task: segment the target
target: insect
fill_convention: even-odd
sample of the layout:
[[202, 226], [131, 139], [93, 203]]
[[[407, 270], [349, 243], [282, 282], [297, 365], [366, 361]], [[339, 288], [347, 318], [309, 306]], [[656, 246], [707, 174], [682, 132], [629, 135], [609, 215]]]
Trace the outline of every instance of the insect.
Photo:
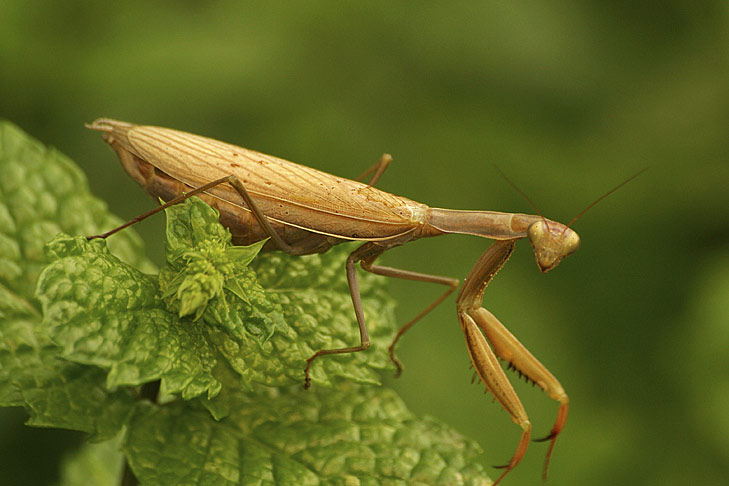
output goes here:
[[496, 483], [520, 463], [527, 449], [532, 427], [523, 405], [499, 364], [499, 358], [544, 390], [549, 397], [559, 403], [556, 422], [544, 440], [550, 442], [543, 472], [545, 477], [555, 440], [563, 429], [568, 415], [569, 399], [559, 382], [494, 315], [482, 307], [483, 294], [487, 286], [511, 255], [517, 240], [528, 238], [541, 273], [549, 271], [578, 249], [581, 239], [569, 226], [537, 215], [498, 212], [439, 209], [377, 189], [373, 186], [392, 159], [387, 153], [368, 172], [373, 174], [368, 183], [342, 178], [265, 154], [200, 136], [161, 127], [142, 126], [100, 117], [87, 127], [103, 132], [103, 138], [117, 154], [125, 171], [150, 194], [168, 202], [115, 229], [89, 238], [106, 237], [192, 195], [197, 195], [220, 211], [220, 221], [230, 229], [234, 244], [245, 245], [268, 238], [267, 247], [295, 255], [323, 252], [341, 242], [353, 240], [363, 242], [346, 260], [346, 273], [360, 335], [360, 344], [344, 348], [319, 350], [306, 361], [305, 388], [310, 386], [310, 369], [316, 359], [326, 355], [364, 351], [370, 344], [357, 280], [356, 263], [370, 273], [396, 278], [440, 284], [448, 288], [439, 297], [399, 330], [389, 349], [391, 358], [401, 372], [402, 366], [394, 352], [396, 343], [405, 332], [458, 288], [460, 282], [456, 279], [376, 265], [377, 258], [389, 249], [417, 239], [453, 233], [474, 235], [494, 240], [469, 273], [457, 296], [457, 314], [466, 339], [467, 349], [478, 377], [522, 430], [517, 448]]

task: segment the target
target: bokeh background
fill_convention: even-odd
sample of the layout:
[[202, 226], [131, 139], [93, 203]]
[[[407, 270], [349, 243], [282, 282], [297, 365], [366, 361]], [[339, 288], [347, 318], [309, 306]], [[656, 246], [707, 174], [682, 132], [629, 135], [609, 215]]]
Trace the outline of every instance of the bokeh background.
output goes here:
[[[184, 129], [267, 152], [343, 176], [356, 177], [386, 150], [396, 158], [377, 186], [438, 207], [533, 212], [527, 203], [498, 174], [495, 163], [551, 218], [567, 222], [592, 201], [642, 168], [650, 170], [599, 204], [573, 226], [583, 238], [582, 249], [547, 276], [539, 274], [525, 241], [486, 293], [486, 304], [560, 379], [572, 399], [570, 419], [553, 455], [551, 485], [720, 485], [729, 475], [729, 2], [707, 0], [511, 2], [482, 1], [414, 2], [71, 1], [0, 1], [0, 115], [73, 158], [87, 172], [91, 188], [121, 217], [130, 219], [153, 204], [122, 171], [110, 149], [82, 125], [100, 116]], [[416, 413], [436, 416], [482, 444], [484, 465], [504, 464], [513, 452], [520, 431], [480, 385], [474, 385], [452, 299], [406, 336], [398, 350], [407, 368], [401, 380], [388, 379]], [[23, 410], [0, 410], [0, 483], [7, 485], [53, 484], [57, 459], [83, 440], [78, 434], [23, 427]], [[387, 253], [385, 263], [401, 267], [463, 278], [489, 242], [473, 237], [453, 236], [414, 243]], [[557, 407], [547, 397], [513, 376], [538, 436], [549, 432]], [[392, 281], [401, 321], [406, 321], [441, 290], [424, 284]], [[538, 485], [545, 446], [533, 443], [522, 465], [504, 483], [510, 485]], [[153, 258], [161, 262], [162, 217], [139, 226]]]

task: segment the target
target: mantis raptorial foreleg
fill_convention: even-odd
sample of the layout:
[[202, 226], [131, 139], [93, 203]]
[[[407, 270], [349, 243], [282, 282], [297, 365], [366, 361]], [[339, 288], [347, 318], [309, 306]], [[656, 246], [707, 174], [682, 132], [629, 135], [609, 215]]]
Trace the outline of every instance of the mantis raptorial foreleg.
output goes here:
[[467, 277], [457, 299], [458, 316], [466, 338], [468, 351], [475, 369], [483, 383], [510, 415], [513, 421], [523, 429], [522, 436], [514, 454], [495, 484], [520, 462], [526, 451], [531, 431], [531, 425], [524, 408], [499, 363], [497, 357], [507, 362], [515, 369], [545, 391], [549, 397], [560, 403], [557, 419], [549, 435], [543, 439], [551, 441], [547, 454], [543, 473], [545, 477], [554, 444], [566, 421], [569, 401], [567, 396], [559, 382], [505, 327], [494, 315], [481, 306], [485, 288], [508, 259], [514, 247], [514, 240], [496, 241], [489, 247], [475, 265]]

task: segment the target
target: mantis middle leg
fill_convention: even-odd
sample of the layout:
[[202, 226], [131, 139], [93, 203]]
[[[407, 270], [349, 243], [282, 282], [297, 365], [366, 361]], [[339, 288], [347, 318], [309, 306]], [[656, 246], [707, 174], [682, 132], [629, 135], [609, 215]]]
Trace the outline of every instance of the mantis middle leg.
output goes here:
[[346, 266], [349, 288], [360, 333], [360, 345], [351, 347], [320, 350], [307, 360], [307, 366], [305, 370], [305, 387], [310, 386], [310, 379], [309, 372], [313, 361], [320, 356], [331, 354], [339, 354], [362, 351], [368, 349], [370, 342], [367, 331], [356, 272], [356, 263], [360, 262], [363, 269], [371, 273], [384, 276], [416, 281], [435, 283], [448, 286], [447, 290], [398, 331], [389, 349], [391, 360], [398, 366], [398, 376], [403, 368], [401, 363], [394, 354], [394, 348], [400, 337], [418, 321], [437, 306], [455, 290], [460, 282], [456, 279], [404, 270], [390, 267], [374, 265], [375, 260], [388, 249], [398, 245], [384, 242], [370, 242], [363, 245], [349, 255]]
[[374, 261], [388, 248], [384, 248], [380, 253], [374, 254], [361, 262], [362, 268], [371, 273], [383, 276], [421, 282], [434, 283], [447, 286], [448, 288], [425, 308], [413, 318], [399, 329], [392, 342], [389, 348], [389, 354], [391, 359], [397, 367], [396, 376], [400, 376], [404, 367], [396, 356], [394, 350], [397, 343], [404, 333], [411, 329], [413, 325], [419, 321], [447, 298], [452, 293], [458, 288], [460, 281], [454, 278], [410, 271], [386, 266], [374, 265]]

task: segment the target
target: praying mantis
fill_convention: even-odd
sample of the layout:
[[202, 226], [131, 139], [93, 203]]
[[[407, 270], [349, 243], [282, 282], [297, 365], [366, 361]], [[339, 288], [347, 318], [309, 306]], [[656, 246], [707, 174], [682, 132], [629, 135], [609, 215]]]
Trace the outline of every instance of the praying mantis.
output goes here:
[[523, 405], [499, 363], [501, 359], [538, 386], [559, 405], [556, 422], [544, 440], [550, 442], [543, 471], [545, 477], [555, 441], [565, 426], [570, 400], [559, 382], [497, 318], [482, 306], [484, 291], [489, 283], [510, 257], [518, 240], [528, 238], [540, 272], [548, 272], [579, 248], [581, 238], [568, 226], [539, 215], [433, 208], [421, 203], [377, 189], [374, 185], [392, 160], [386, 153], [365, 175], [373, 174], [368, 183], [342, 178], [265, 154], [208, 138], [166, 128], [138, 125], [100, 117], [87, 128], [103, 132], [103, 138], [117, 154], [125, 171], [150, 194], [167, 202], [115, 229], [89, 238], [104, 238], [192, 195], [197, 195], [219, 211], [221, 223], [231, 230], [233, 244], [245, 245], [269, 238], [265, 248], [280, 250], [292, 255], [320, 253], [341, 242], [355, 240], [363, 243], [346, 258], [346, 273], [360, 336], [360, 344], [344, 348], [319, 350], [308, 359], [304, 373], [305, 388], [310, 386], [310, 368], [321, 356], [365, 351], [370, 343], [359, 291], [356, 265], [373, 274], [443, 285], [447, 290], [398, 331], [389, 349], [390, 356], [400, 372], [403, 367], [394, 352], [396, 343], [405, 332], [458, 288], [460, 280], [374, 264], [378, 257], [391, 248], [419, 239], [447, 234], [468, 234], [494, 240], [469, 272], [457, 295], [456, 304], [458, 318], [465, 336], [469, 356], [479, 378], [522, 431], [516, 450], [494, 485], [518, 465], [526, 453], [532, 427]]

